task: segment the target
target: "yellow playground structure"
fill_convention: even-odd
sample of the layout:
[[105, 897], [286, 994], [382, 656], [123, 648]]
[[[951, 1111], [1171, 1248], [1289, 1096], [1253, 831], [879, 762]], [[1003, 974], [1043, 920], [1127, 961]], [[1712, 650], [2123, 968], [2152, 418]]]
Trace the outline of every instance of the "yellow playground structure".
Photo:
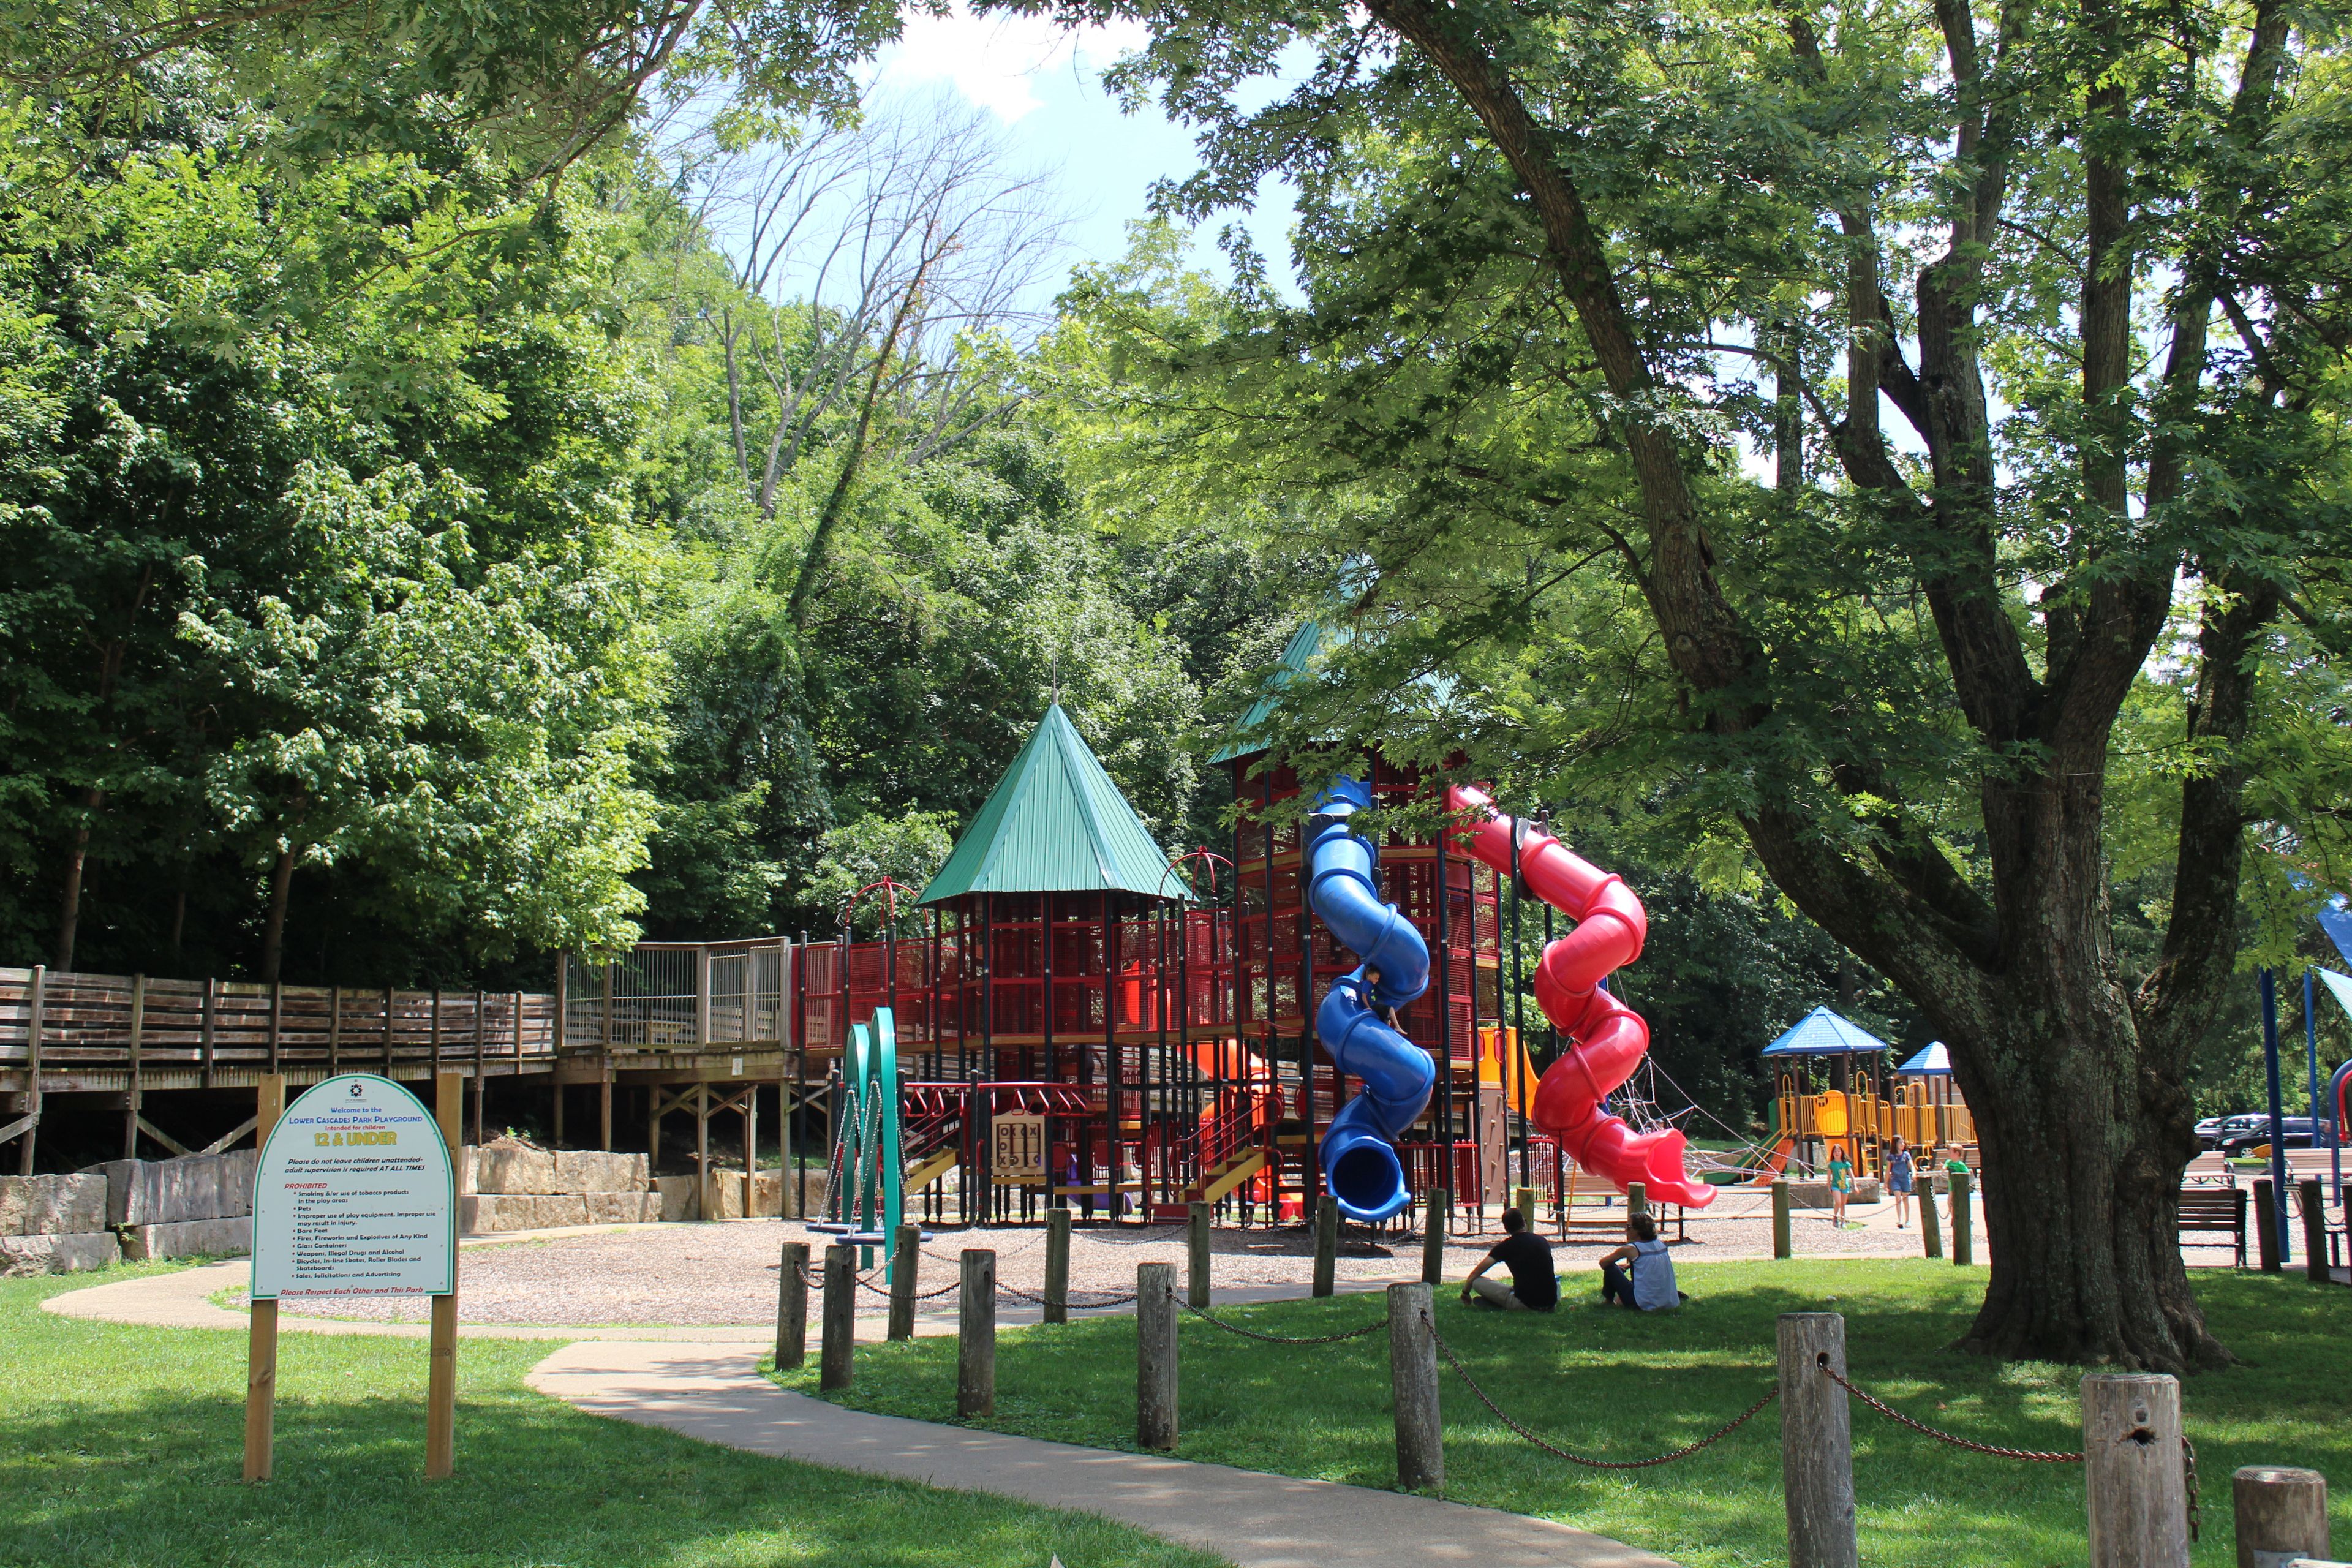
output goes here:
[[[1892, 1143], [1898, 1137], [1915, 1148], [1969, 1147], [1976, 1142], [1972, 1117], [1952, 1079], [1946, 1047], [1935, 1043], [1891, 1070], [1883, 1065], [1893, 1047], [1825, 1007], [1818, 1007], [1761, 1053], [1780, 1065], [1765, 1157], [1754, 1182], [1761, 1185], [1786, 1173], [1792, 1161], [1802, 1170], [1818, 1170], [1832, 1142], [1847, 1146], [1859, 1176], [1883, 1176]], [[1828, 1063], [1836, 1085], [1822, 1089], [1811, 1081], [1814, 1063]]]

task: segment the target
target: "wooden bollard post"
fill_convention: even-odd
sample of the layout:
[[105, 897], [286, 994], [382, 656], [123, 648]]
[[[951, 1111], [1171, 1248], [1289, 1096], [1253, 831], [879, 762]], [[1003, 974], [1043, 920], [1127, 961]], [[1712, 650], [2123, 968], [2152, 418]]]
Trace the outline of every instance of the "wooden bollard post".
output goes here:
[[243, 1479], [249, 1483], [270, 1480], [273, 1466], [274, 1405], [278, 1332], [277, 1300], [266, 1300], [249, 1303], [248, 1381], [246, 1413]]
[[1433, 1189], [1424, 1195], [1425, 1213], [1423, 1252], [1422, 1282], [1433, 1286], [1442, 1282], [1446, 1238], [1445, 1194], [1441, 1190]]
[[1195, 1309], [1210, 1306], [1212, 1283], [1211, 1205], [1203, 1201], [1188, 1204], [1186, 1301]]
[[2321, 1181], [2315, 1176], [2299, 1181], [2297, 1192], [2302, 1218], [2307, 1278], [2312, 1282], [2325, 1284], [2333, 1282], [2328, 1262], [2326, 1223]]
[[2259, 1178], [2253, 1184], [2253, 1211], [2257, 1239], [2257, 1251], [2260, 1271], [2266, 1273], [2279, 1273], [2284, 1268], [2280, 1254], [2276, 1196], [2273, 1184], [2268, 1178]]
[[1177, 1445], [1179, 1427], [1179, 1332], [1172, 1264], [1149, 1263], [1139, 1265], [1137, 1298], [1138, 1351], [1138, 1442], [1147, 1449], [1171, 1450]]
[[792, 1241], [782, 1244], [775, 1347], [776, 1364], [780, 1370], [800, 1366], [805, 1361], [807, 1321], [807, 1291], [806, 1270], [809, 1249], [806, 1241]]
[[1846, 1391], [1822, 1372], [1823, 1361], [1842, 1375], [1846, 1372], [1843, 1318], [1836, 1313], [1789, 1313], [1778, 1318], [1778, 1363], [1784, 1488], [1790, 1568], [1858, 1568], [1858, 1531], [1853, 1476], [1850, 1410]]
[[891, 1260], [887, 1339], [895, 1342], [912, 1338], [919, 1275], [920, 1231], [918, 1226], [903, 1224], [897, 1228]]
[[1336, 1198], [1327, 1193], [1318, 1202], [1316, 1215], [1311, 1294], [1315, 1299], [1333, 1296], [1336, 1283], [1336, 1251], [1339, 1213]]
[[1442, 1421], [1433, 1320], [1433, 1288], [1429, 1282], [1392, 1284], [1387, 1289], [1394, 1418], [1399, 1486], [1406, 1489], [1443, 1489], [1444, 1477]]
[[1535, 1230], [1538, 1200], [1536, 1189], [1530, 1185], [1513, 1188], [1513, 1207], [1520, 1213], [1524, 1230], [1531, 1232]]
[[1944, 1255], [1940, 1222], [1936, 1205], [1931, 1176], [1922, 1168], [1915, 1183], [1915, 1190], [1920, 1218], [1925, 1258], [1940, 1260]]
[[1950, 1174], [1950, 1204], [1952, 1236], [1952, 1260], [1956, 1267], [1969, 1267], [1973, 1263], [1973, 1236], [1972, 1173], [1958, 1171]]
[[2328, 1557], [2330, 1542], [2326, 1479], [2320, 1472], [2304, 1468], [2258, 1466], [2237, 1468], [2232, 1477], [2237, 1563], [2242, 1568], [2269, 1568], [2302, 1558], [2319, 1560]]
[[1645, 1184], [1641, 1182], [1628, 1183], [1626, 1190], [1627, 1203], [1627, 1240], [1633, 1240], [1633, 1222], [1636, 1217], [1646, 1215], [1650, 1213]]
[[856, 1248], [838, 1244], [826, 1246], [821, 1308], [820, 1391], [845, 1388], [851, 1384], [855, 1335]]
[[1790, 1259], [1793, 1255], [1791, 1211], [1790, 1184], [1786, 1177], [1778, 1177], [1771, 1184], [1773, 1255], [1776, 1259]]
[[2093, 1374], [2083, 1377], [2080, 1394], [2085, 1459], [2090, 1568], [2189, 1568], [2189, 1550], [2179, 1385], [2168, 1374]]
[[1045, 1274], [1041, 1321], [1046, 1324], [1066, 1323], [1071, 1229], [1071, 1215], [1066, 1203], [1047, 1210]]
[[965, 1249], [961, 1259], [957, 1397], [958, 1415], [965, 1418], [990, 1418], [993, 1416], [995, 1344], [996, 1252], [985, 1249]]

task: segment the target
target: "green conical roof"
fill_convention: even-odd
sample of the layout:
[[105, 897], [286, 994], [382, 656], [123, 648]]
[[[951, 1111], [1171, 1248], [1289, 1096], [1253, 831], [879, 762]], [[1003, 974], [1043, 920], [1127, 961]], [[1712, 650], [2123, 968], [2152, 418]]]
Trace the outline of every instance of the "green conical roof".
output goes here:
[[1307, 674], [1316, 655], [1321, 650], [1327, 629], [1322, 623], [1311, 619], [1301, 624], [1286, 644], [1259, 697], [1230, 732], [1227, 742], [1210, 759], [1213, 764], [1253, 754], [1266, 748], [1258, 732], [1277, 710], [1281, 689]]
[[1057, 703], [1051, 706], [991, 796], [918, 900], [925, 905], [972, 893], [1122, 890], [1159, 897], [1184, 897], [1181, 876], [1169, 874], [1167, 858]]

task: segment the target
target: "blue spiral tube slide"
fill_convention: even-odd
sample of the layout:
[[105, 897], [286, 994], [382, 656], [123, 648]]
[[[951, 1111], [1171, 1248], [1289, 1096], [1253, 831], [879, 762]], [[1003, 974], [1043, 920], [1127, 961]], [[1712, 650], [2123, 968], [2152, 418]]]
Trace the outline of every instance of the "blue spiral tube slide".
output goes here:
[[1361, 1079], [1364, 1089], [1335, 1115], [1319, 1146], [1326, 1184], [1345, 1216], [1364, 1224], [1383, 1221], [1407, 1207], [1411, 1194], [1393, 1142], [1417, 1121], [1433, 1087], [1434, 1069], [1430, 1055], [1381, 1018], [1373, 1005], [1400, 1006], [1422, 995], [1430, 981], [1428, 950], [1415, 927], [1379, 896], [1376, 847], [1349, 829], [1352, 816], [1371, 806], [1370, 788], [1360, 780], [1336, 779], [1316, 803], [1310, 818], [1308, 902], [1334, 936], [1360, 958], [1360, 967], [1334, 982], [1317, 1012], [1316, 1031], [1327, 1053], [1342, 1072]]

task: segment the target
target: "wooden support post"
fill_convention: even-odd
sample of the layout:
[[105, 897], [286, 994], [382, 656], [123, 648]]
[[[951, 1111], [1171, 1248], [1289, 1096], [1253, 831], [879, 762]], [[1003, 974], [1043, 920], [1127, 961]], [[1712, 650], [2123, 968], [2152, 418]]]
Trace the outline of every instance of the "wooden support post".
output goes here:
[[781, 1254], [775, 1355], [778, 1369], [796, 1368], [805, 1361], [807, 1323], [807, 1292], [806, 1271], [810, 1248], [805, 1241], [789, 1241], [782, 1244]]
[[2307, 1279], [2314, 1283], [2327, 1284], [2333, 1282], [2328, 1262], [2326, 1222], [2321, 1182], [2318, 1177], [2307, 1177], [2298, 1182], [2297, 1194], [2303, 1226]]
[[1430, 1282], [1391, 1284], [1386, 1289], [1399, 1487], [1409, 1490], [1443, 1489], [1444, 1475], [1441, 1405], [1433, 1305], [1433, 1289]]
[[[274, 1075], [281, 1070], [281, 1034], [283, 1002], [283, 984], [274, 980], [271, 984], [268, 1031], [268, 1072]], [[134, 984], [134, 992], [143, 991], [143, 977]], [[139, 999], [134, 995], [134, 1015], [138, 1010]], [[136, 1030], [136, 1022], [134, 1018], [134, 1034]]]
[[1066, 1202], [1047, 1209], [1042, 1322], [1057, 1325], [1067, 1321], [1067, 1298], [1071, 1230], [1071, 1216]]
[[[126, 1095], [122, 1159], [136, 1159], [138, 1123], [143, 1106], [142, 1046], [147, 978], [142, 973], [132, 977], [129, 1029], [130, 1086]], [[277, 1017], [273, 1011], [273, 1043], [276, 1037]], [[276, 1071], [276, 1053], [273, 1048], [272, 1070]]]
[[757, 1108], [758, 1087], [756, 1082], [746, 1082], [742, 1091], [742, 1106], [745, 1186], [744, 1218], [755, 1217], [759, 1213], [757, 1198], [757, 1169], [758, 1129]]
[[1793, 1256], [1790, 1193], [1789, 1181], [1784, 1176], [1776, 1178], [1771, 1184], [1772, 1229], [1773, 1257], [1777, 1259], [1788, 1259]]
[[610, 1152], [613, 1148], [614, 1089], [613, 1077], [608, 1060], [600, 1057], [599, 1108], [600, 1111], [600, 1150]]
[[341, 994], [340, 986], [331, 986], [330, 990], [330, 1015], [328, 1029], [329, 1076], [340, 1076], [340, 1052], [341, 1013]]
[[1850, 1407], [1845, 1390], [1824, 1373], [1823, 1365], [1845, 1374], [1844, 1319], [1836, 1313], [1788, 1313], [1778, 1317], [1778, 1363], [1784, 1490], [1790, 1568], [1858, 1568], [1858, 1531], [1852, 1466]]
[[[428, 1480], [447, 1479], [453, 1473], [458, 1299], [453, 1265], [452, 1289], [446, 1294], [432, 1298], [430, 1310], [425, 1476]], [[464, 1076], [435, 1071], [436, 1121], [454, 1165], [461, 1151]], [[387, 1013], [387, 1040], [391, 1036]]]
[[2260, 1270], [2265, 1273], [2282, 1273], [2283, 1264], [2280, 1255], [2276, 1193], [2273, 1184], [2269, 1178], [2257, 1178], [2252, 1184], [2254, 1222], [2257, 1235], [2257, 1253]]
[[429, 1480], [449, 1479], [454, 1470], [454, 1428], [457, 1328], [457, 1296], [454, 1293], [431, 1298], [425, 1478]]
[[994, 1415], [996, 1253], [990, 1249], [964, 1249], [961, 1256], [957, 1399], [960, 1417], [985, 1419]]
[[1446, 1209], [1450, 1201], [1444, 1190], [1433, 1189], [1424, 1194], [1424, 1228], [1423, 1250], [1422, 1282], [1433, 1286], [1442, 1282], [1446, 1238]]
[[2316, 1470], [2253, 1465], [2233, 1472], [2232, 1486], [2237, 1563], [2242, 1568], [2270, 1568], [2299, 1559], [2325, 1560], [2329, 1555], [2330, 1535], [2326, 1478]]
[[1211, 1302], [1213, 1256], [1211, 1248], [1211, 1205], [1203, 1202], [1188, 1203], [1187, 1259], [1187, 1302], [1194, 1308], [1206, 1308]]
[[1175, 1448], [1179, 1432], [1179, 1332], [1172, 1264], [1145, 1263], [1139, 1266], [1137, 1300], [1138, 1350], [1138, 1441], [1141, 1447], [1164, 1451]]
[[395, 1079], [395, 1043], [394, 1039], [395, 995], [394, 988], [387, 986], [382, 992], [383, 1019], [382, 1057], [382, 1076]]
[[1941, 1259], [1944, 1255], [1940, 1219], [1937, 1209], [1932, 1177], [1922, 1166], [1915, 1183], [1915, 1195], [1919, 1212], [1925, 1257], [1931, 1259]]
[[1646, 1215], [1650, 1213], [1645, 1184], [1641, 1182], [1629, 1183], [1626, 1189], [1627, 1207], [1627, 1240], [1633, 1240], [1632, 1225], [1636, 1217]]
[[2190, 1559], [2178, 1381], [2166, 1374], [2091, 1374], [2083, 1377], [2080, 1395], [2085, 1457], [2090, 1568], [2187, 1568]]
[[212, 1089], [215, 1063], [218, 983], [208, 975], [203, 983], [199, 1033], [199, 1087], [207, 1089]]
[[1950, 1182], [1952, 1243], [1952, 1260], [1957, 1267], [1968, 1267], [1973, 1263], [1973, 1212], [1972, 1196], [1973, 1176], [1969, 1171], [1952, 1173]]
[[258, 1079], [257, 1088], [257, 1110], [254, 1126], [257, 1154], [266, 1144], [277, 1120], [283, 1116], [287, 1102], [288, 1078], [282, 1074], [265, 1074]]
[[830, 1243], [825, 1249], [822, 1308], [819, 1386], [824, 1392], [846, 1387], [851, 1384], [855, 1331], [855, 1248]]
[[891, 1342], [913, 1338], [921, 1231], [917, 1225], [902, 1224], [897, 1228], [889, 1271], [889, 1299], [887, 1336]]
[[41, 1059], [45, 1017], [46, 966], [34, 965], [27, 987], [27, 1047], [26, 1092], [23, 1098], [19, 1152], [19, 1174], [29, 1177], [34, 1174], [37, 1130], [42, 1111]]
[[271, 1300], [250, 1302], [248, 1338], [248, 1368], [242, 1479], [248, 1483], [271, 1479], [274, 1434], [274, 1405], [278, 1340], [278, 1301]]
[[1327, 1192], [1317, 1203], [1311, 1293], [1314, 1298], [1327, 1298], [1333, 1295], [1336, 1284], [1336, 1252], [1339, 1214], [1337, 1199]]
[[1532, 1233], [1536, 1226], [1538, 1199], [1535, 1187], [1523, 1185], [1512, 1189], [1512, 1205], [1521, 1215], [1523, 1229]]
[[716, 1200], [715, 1185], [709, 1165], [709, 1093], [708, 1084], [697, 1084], [695, 1091], [697, 1218], [707, 1221], [720, 1218], [719, 1206]]

